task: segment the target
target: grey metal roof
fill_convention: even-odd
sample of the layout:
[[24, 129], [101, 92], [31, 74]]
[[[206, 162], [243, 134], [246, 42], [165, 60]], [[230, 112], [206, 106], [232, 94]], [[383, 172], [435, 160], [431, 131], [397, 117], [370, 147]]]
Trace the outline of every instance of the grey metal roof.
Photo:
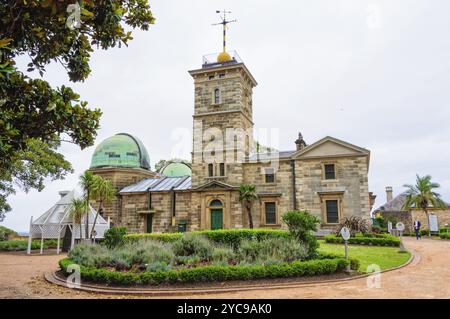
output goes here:
[[249, 161], [258, 161], [271, 159], [278, 158], [288, 158], [297, 151], [280, 151], [278, 152], [273, 152], [267, 153], [269, 152], [263, 153], [257, 153], [249, 155], [248, 160]]
[[153, 192], [164, 191], [176, 190], [178, 191], [191, 189], [191, 176], [184, 176], [182, 177], [171, 177], [153, 178], [149, 178], [142, 180], [136, 184], [130, 185], [122, 189], [119, 193], [128, 193], [145, 192], [149, 191]]

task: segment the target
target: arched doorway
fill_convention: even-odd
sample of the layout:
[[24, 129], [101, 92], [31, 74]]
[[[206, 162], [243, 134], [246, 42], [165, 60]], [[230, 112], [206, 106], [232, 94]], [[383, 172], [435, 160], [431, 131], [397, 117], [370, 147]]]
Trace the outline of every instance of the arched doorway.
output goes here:
[[223, 204], [220, 200], [216, 199], [215, 199], [210, 202], [210, 203], [209, 207], [211, 220], [211, 228], [212, 230], [221, 229], [223, 228]]

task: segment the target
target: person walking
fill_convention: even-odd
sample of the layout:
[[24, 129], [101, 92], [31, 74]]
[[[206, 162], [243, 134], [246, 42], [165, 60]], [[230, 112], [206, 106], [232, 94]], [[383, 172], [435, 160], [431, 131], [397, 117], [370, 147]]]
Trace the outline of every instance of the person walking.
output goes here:
[[416, 238], [417, 240], [421, 239], [420, 231], [421, 223], [417, 218], [414, 222], [414, 227]]

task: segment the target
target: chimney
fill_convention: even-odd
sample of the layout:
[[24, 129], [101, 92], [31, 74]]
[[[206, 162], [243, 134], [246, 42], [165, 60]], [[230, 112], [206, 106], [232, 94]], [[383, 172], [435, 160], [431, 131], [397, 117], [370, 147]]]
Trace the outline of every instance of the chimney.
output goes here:
[[62, 198], [66, 196], [70, 191], [66, 190], [62, 191], [59, 191], [58, 193], [61, 197]]
[[391, 201], [393, 198], [393, 190], [392, 186], [386, 186], [386, 194], [387, 202]]
[[306, 147], [306, 143], [303, 138], [302, 134], [299, 131], [298, 138], [295, 142], [297, 151], [304, 149]]

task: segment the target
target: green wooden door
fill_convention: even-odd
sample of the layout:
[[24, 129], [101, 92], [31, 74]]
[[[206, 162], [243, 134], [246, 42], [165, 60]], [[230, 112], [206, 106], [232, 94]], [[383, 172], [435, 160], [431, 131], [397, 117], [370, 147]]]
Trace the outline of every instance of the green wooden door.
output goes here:
[[211, 228], [212, 230], [221, 229], [223, 228], [223, 216], [222, 209], [211, 209]]
[[152, 223], [153, 215], [151, 214], [147, 214], [146, 217], [146, 231], [147, 233], [151, 233], [152, 231]]

